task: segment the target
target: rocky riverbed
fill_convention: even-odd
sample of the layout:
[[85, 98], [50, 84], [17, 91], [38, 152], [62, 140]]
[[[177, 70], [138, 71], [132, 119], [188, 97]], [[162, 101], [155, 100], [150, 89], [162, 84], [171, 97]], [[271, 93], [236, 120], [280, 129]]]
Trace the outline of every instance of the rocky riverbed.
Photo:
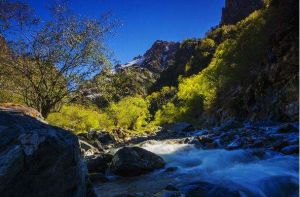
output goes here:
[[[94, 166], [102, 166], [101, 170], [89, 167], [91, 177], [97, 196], [228, 196], [274, 196], [279, 197], [298, 196], [299, 176], [298, 172], [299, 168], [299, 131], [298, 123], [243, 123], [232, 122], [221, 126], [208, 129], [196, 130], [187, 125], [173, 130], [163, 130], [159, 133], [146, 137], [130, 139], [126, 141], [115, 146], [108, 146], [95, 155], [86, 157], [88, 165], [92, 160]], [[132, 175], [117, 174], [112, 169], [113, 160], [121, 160], [115, 157], [123, 146], [130, 147], [138, 147], [155, 154], [163, 159], [165, 164], [151, 169], [144, 173], [137, 173], [133, 172]], [[132, 164], [131, 168], [137, 172], [149, 163], [157, 162], [157, 157], [147, 157], [143, 159], [134, 152], [124, 156]], [[124, 169], [129, 166], [127, 162]]]
[[178, 123], [166, 126], [156, 133], [145, 136], [131, 137], [117, 136], [106, 132], [92, 131], [77, 137], [69, 132], [60, 128], [53, 127], [44, 122], [30, 116], [19, 108], [14, 110], [4, 108], [0, 110], [0, 172], [0, 196], [92, 196], [106, 197], [125, 196], [167, 197], [169, 196], [204, 197], [224, 196], [229, 197], [262, 197], [294, 197], [299, 196], [299, 126], [297, 122], [293, 123], [242, 123], [234, 121], [230, 121], [218, 127], [203, 129], [196, 129], [187, 123]]

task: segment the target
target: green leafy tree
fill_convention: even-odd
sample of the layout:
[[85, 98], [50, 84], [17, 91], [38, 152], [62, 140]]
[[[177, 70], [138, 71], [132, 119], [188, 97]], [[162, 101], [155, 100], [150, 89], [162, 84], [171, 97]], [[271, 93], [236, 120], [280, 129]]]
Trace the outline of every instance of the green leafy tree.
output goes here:
[[32, 31], [20, 31], [18, 37], [11, 36], [6, 38], [10, 41], [11, 54], [6, 61], [1, 62], [2, 66], [10, 69], [14, 73], [22, 78], [22, 84], [18, 85], [26, 103], [40, 111], [45, 118], [53, 108], [62, 101], [67, 96], [78, 89], [79, 84], [83, 81], [101, 70], [102, 65], [108, 64], [106, 49], [103, 44], [105, 35], [111, 31], [113, 25], [108, 22], [107, 17], [97, 20], [77, 16], [73, 14], [63, 6], [59, 5], [52, 9], [52, 15], [51, 20], [43, 23], [39, 23]]
[[145, 127], [149, 118], [148, 104], [146, 100], [145, 100], [141, 97], [133, 97], [129, 96], [131, 97], [126, 97], [118, 102], [111, 105], [108, 110], [107, 112], [113, 121], [114, 125], [117, 127], [119, 127], [131, 130], [136, 130], [141, 129], [144, 125]]
[[149, 109], [151, 116], [151, 118], [155, 115], [156, 111], [162, 108], [162, 106], [163, 106], [174, 99], [177, 91], [178, 90], [174, 87], [166, 87], [168, 86], [164, 87], [159, 91], [158, 92], [154, 92], [148, 96], [146, 98], [149, 103]]

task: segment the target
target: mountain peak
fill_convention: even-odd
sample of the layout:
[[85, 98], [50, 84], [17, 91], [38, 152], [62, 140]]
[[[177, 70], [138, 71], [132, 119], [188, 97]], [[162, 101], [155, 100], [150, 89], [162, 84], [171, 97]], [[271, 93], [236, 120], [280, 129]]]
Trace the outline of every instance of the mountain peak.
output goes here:
[[140, 55], [136, 57], [131, 61], [125, 64], [119, 65], [115, 67], [117, 70], [127, 68], [133, 66], [138, 66], [144, 68], [146, 68], [151, 71], [156, 73], [160, 73], [161, 72], [168, 67], [169, 63], [171, 63], [175, 58], [175, 54], [179, 48], [180, 44], [179, 42], [172, 42], [160, 40], [156, 40], [151, 47], [143, 56]]
[[245, 18], [251, 13], [256, 10], [262, 8], [264, 4], [264, 1], [262, 0], [226, 0], [225, 2], [225, 6], [222, 10], [222, 14], [221, 25], [235, 24], [236, 23]]

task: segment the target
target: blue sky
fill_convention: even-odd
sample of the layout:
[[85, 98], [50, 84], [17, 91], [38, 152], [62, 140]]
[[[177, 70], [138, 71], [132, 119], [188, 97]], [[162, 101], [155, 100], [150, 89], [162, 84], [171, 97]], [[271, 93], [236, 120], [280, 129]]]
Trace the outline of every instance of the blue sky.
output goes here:
[[[112, 19], [117, 19], [122, 25], [115, 30], [116, 34], [110, 37], [107, 42], [108, 47], [114, 52], [114, 58], [120, 61], [120, 63], [126, 63], [134, 57], [143, 54], [156, 40], [179, 41], [189, 38], [201, 38], [209, 28], [218, 24], [220, 20], [222, 7], [224, 6], [224, 0], [69, 0], [71, 8], [73, 11], [81, 15], [93, 17], [99, 17], [101, 13], [108, 12], [112, 12]], [[33, 6], [38, 14], [47, 19], [46, 8], [45, 4], [49, 4], [55, 0], [27, 0]]]

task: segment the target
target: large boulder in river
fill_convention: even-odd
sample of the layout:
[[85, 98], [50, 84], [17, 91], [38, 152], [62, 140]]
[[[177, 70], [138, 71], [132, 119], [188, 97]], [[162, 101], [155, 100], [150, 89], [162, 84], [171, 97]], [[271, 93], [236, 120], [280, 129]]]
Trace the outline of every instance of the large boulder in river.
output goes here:
[[112, 160], [110, 168], [111, 172], [121, 176], [136, 176], [150, 172], [156, 169], [163, 168], [165, 164], [164, 160], [159, 156], [153, 153], [141, 148], [137, 147], [125, 147], [117, 151]]
[[111, 161], [113, 157], [112, 155], [103, 153], [103, 154], [94, 155], [94, 156], [87, 158], [86, 159], [87, 166], [89, 173], [97, 173], [102, 172], [100, 173], [105, 173], [105, 172], [108, 168], [109, 164]]
[[88, 196], [86, 186], [88, 185], [86, 179], [87, 175], [86, 168], [80, 156], [80, 151], [77, 137], [71, 133], [65, 130], [51, 126], [25, 114], [20, 112], [6, 110], [0, 111], [0, 191], [1, 197], [48, 197], [53, 196], [57, 197], [80, 196]]

